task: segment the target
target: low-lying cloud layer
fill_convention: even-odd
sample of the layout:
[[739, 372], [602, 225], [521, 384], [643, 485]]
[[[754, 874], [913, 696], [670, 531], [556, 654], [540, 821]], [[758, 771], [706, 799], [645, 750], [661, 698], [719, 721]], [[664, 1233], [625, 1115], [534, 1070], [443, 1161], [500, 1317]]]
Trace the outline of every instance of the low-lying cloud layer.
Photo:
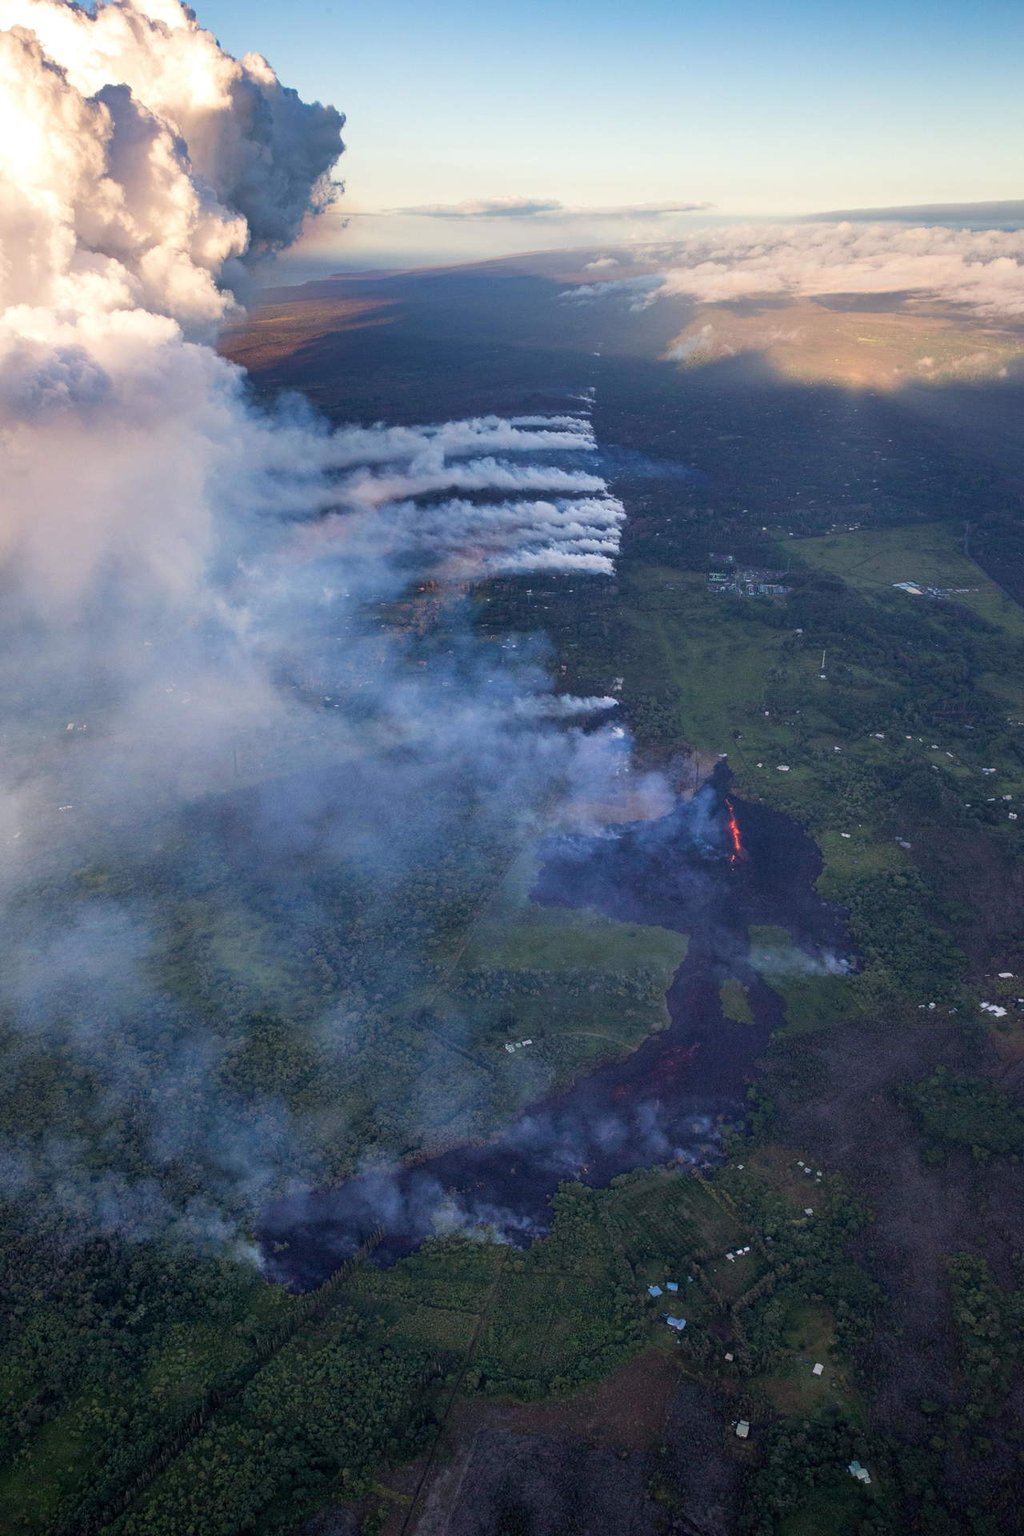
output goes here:
[[662, 297], [677, 296], [708, 304], [746, 299], [838, 295], [903, 295], [961, 305], [988, 319], [1012, 320], [1024, 317], [1024, 231], [960, 229], [941, 226], [909, 227], [893, 223], [866, 224], [845, 222], [707, 229], [659, 251], [649, 249], [635, 255], [655, 272], [569, 290], [567, 297], [581, 299], [619, 295], [640, 307]]
[[710, 205], [706, 203], [675, 201], [599, 206], [568, 206], [557, 200], [520, 197], [470, 199], [452, 204], [429, 204], [403, 207], [385, 210], [386, 214], [455, 220], [487, 220], [517, 218], [572, 220], [651, 219], [706, 210]]

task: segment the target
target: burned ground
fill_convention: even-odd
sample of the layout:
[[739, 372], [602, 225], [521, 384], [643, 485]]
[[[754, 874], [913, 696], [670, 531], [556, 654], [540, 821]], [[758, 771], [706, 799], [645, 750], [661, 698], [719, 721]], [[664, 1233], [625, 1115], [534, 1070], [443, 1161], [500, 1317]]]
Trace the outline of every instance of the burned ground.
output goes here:
[[[926, 1444], [934, 1437], [942, 1410], [955, 1412], [966, 1400], [960, 1341], [951, 1310], [948, 1263], [951, 1254], [967, 1252], [984, 1256], [1000, 1284], [1012, 1287], [1020, 1248], [1019, 1217], [1024, 1204], [1024, 1166], [1003, 1159], [983, 1167], [965, 1151], [936, 1166], [926, 1161], [916, 1128], [898, 1093], [903, 1085], [941, 1064], [953, 1069], [977, 1069], [989, 1056], [971, 1026], [947, 1019], [914, 1026], [885, 1024], [831, 1032], [807, 1051], [813, 1065], [804, 1080], [816, 1083], [812, 1094], [786, 1092], [787, 1065], [767, 1063], [766, 1079], [786, 1106], [779, 1125], [782, 1138], [812, 1160], [837, 1169], [869, 1203], [873, 1220], [857, 1246], [857, 1259], [881, 1287], [884, 1299], [862, 1344], [862, 1368], [869, 1387], [870, 1416], [879, 1429], [900, 1439]], [[1012, 1398], [999, 1411], [988, 1429], [992, 1453], [982, 1459], [954, 1439], [945, 1453], [948, 1486], [957, 1490], [962, 1504], [1012, 1488], [1019, 1471], [1016, 1444], [998, 1433], [1014, 1419]]]
[[646, 1486], [644, 1457], [541, 1435], [517, 1436], [505, 1431], [481, 1431], [473, 1442], [455, 1506], [438, 1536], [564, 1536], [583, 1536], [602, 1527], [626, 1536], [654, 1536], [657, 1528]]
[[728, 1444], [727, 1408], [663, 1358], [644, 1356], [600, 1386], [565, 1402], [531, 1405], [504, 1404], [464, 1410], [459, 1416], [456, 1447], [450, 1461], [436, 1474], [414, 1526], [418, 1536], [491, 1536], [522, 1531], [523, 1536], [559, 1536], [606, 1531], [628, 1536], [727, 1536], [733, 1525], [744, 1462], [743, 1452]]

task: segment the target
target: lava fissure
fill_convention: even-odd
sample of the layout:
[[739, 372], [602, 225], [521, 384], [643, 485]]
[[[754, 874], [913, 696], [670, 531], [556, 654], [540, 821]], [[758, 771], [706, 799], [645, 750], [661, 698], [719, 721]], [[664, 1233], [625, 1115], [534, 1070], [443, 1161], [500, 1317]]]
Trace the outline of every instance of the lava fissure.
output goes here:
[[746, 857], [746, 850], [743, 843], [741, 830], [732, 800], [726, 796], [725, 800], [726, 814], [726, 822], [731, 844], [731, 851], [729, 857], [729, 862], [734, 864]]

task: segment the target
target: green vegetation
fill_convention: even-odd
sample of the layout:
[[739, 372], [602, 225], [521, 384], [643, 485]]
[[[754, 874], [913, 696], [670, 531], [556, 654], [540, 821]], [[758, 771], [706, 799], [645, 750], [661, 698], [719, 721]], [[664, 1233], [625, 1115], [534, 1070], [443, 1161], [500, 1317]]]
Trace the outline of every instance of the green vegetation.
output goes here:
[[[872, 1305], [866, 1279], [841, 1258], [863, 1217], [835, 1181], [815, 1190], [816, 1218], [806, 1219], [800, 1183], [765, 1159], [704, 1179], [666, 1168], [625, 1175], [604, 1192], [567, 1184], [555, 1198], [553, 1232], [524, 1251], [455, 1236], [433, 1242], [387, 1271], [357, 1264], [308, 1297], [294, 1298], [264, 1285], [246, 1264], [202, 1261], [148, 1245], [107, 1244], [31, 1267], [24, 1243], [10, 1243], [5, 1288], [11, 1315], [3, 1380], [8, 1452], [0, 1489], [0, 1530], [21, 1536], [78, 1535], [101, 1526], [124, 1536], [285, 1531], [301, 1508], [367, 1493], [382, 1466], [402, 1461], [435, 1437], [439, 1405], [454, 1392], [535, 1398], [574, 1392], [653, 1344], [713, 1379], [745, 1379], [756, 1402], [782, 1401], [803, 1337], [793, 1324], [802, 1307], [828, 1305], [837, 1348], [846, 1347], [842, 1324]], [[666, 1328], [662, 1314], [674, 1309], [689, 1321], [681, 1337]], [[652, 1301], [646, 1287], [671, 1279], [680, 1291]], [[855, 1404], [855, 1394], [828, 1386], [827, 1401]], [[724, 1339], [736, 1358], [727, 1366]]]
[[895, 1530], [872, 1488], [860, 1486], [847, 1470], [850, 1461], [871, 1462], [871, 1441], [852, 1425], [840, 1419], [784, 1420], [769, 1431], [764, 1453], [750, 1483], [743, 1523], [745, 1536], [816, 1536], [825, 1529], [836, 1536], [890, 1536]]
[[0, 1404], [3, 1468], [0, 1472], [0, 1529], [20, 1533], [82, 1530], [213, 1402], [237, 1389], [292, 1324], [297, 1305], [283, 1292], [267, 1287], [250, 1265], [223, 1261], [197, 1261], [194, 1255], [156, 1245], [95, 1240], [68, 1248], [69, 1233], [55, 1232], [49, 1242], [31, 1241], [9, 1216], [4, 1232], [2, 1285], [6, 1310]]
[[940, 1066], [930, 1078], [906, 1088], [902, 1096], [918, 1122], [929, 1157], [938, 1162], [954, 1150], [969, 1149], [978, 1163], [984, 1163], [994, 1156], [1021, 1157], [1024, 1153], [1024, 1111], [1006, 1094], [999, 1091], [986, 1079], [955, 1074]]
[[858, 1016], [862, 1006], [857, 984], [844, 966], [834, 962], [834, 969], [809, 964], [807, 956], [799, 951], [786, 931], [774, 925], [753, 925], [750, 930], [750, 964], [785, 1001], [786, 1033], [809, 1033], [822, 1029], [833, 1028]]
[[727, 1018], [737, 1023], [748, 1024], [753, 1022], [754, 1017], [744, 984], [735, 978], [729, 978], [720, 986], [720, 998], [723, 1014]]
[[377, 1467], [414, 1454], [421, 1442], [422, 1409], [418, 1389], [428, 1369], [428, 1358], [408, 1344], [399, 1352], [384, 1347], [365, 1324], [345, 1314], [315, 1335], [308, 1333], [279, 1351], [232, 1404], [195, 1438], [131, 1511], [110, 1527], [119, 1536], [230, 1536], [259, 1522], [260, 1531], [293, 1530], [297, 1511], [315, 1506], [326, 1497], [357, 1497], [369, 1491]]
[[[976, 1424], [984, 1413], [999, 1406], [1006, 1394], [1021, 1353], [1021, 1325], [1024, 1320], [1024, 1289], [1008, 1294], [997, 1285], [985, 1260], [974, 1255], [955, 1254], [948, 1261], [951, 1301], [960, 1342], [962, 1366], [968, 1390], [965, 1418]], [[967, 1426], [954, 1423], [953, 1430]]]

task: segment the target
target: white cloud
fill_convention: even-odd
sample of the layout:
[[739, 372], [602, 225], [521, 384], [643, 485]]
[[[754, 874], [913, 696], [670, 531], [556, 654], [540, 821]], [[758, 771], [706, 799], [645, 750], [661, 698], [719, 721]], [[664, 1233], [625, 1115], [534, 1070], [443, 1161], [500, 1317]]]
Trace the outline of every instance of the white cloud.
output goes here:
[[1024, 231], [978, 230], [842, 222], [707, 230], [676, 244], [668, 257], [660, 283], [650, 296], [681, 295], [705, 302], [776, 296], [787, 297], [839, 294], [911, 295], [965, 305], [984, 316], [1009, 319], [1024, 316]]
[[528, 218], [560, 213], [564, 210], [558, 201], [520, 197], [508, 197], [488, 199], [469, 199], [453, 204], [429, 204], [395, 208], [384, 210], [388, 214], [456, 220], [506, 218]]
[[119, 86], [128, 87], [133, 99], [187, 144], [189, 160], [200, 182], [247, 224], [249, 246], [255, 251], [276, 249], [296, 239], [306, 213], [324, 207], [331, 195], [326, 174], [341, 152], [340, 131], [345, 118], [332, 108], [302, 102], [294, 91], [285, 90], [263, 57], [253, 52], [236, 61], [178, 0], [113, 0], [92, 11], [60, 0], [0, 0], [0, 29], [23, 28], [33, 34], [43, 52], [66, 73], [67, 83], [86, 100], [102, 93], [107, 102]]
[[705, 210], [709, 204], [674, 201], [590, 207], [565, 205], [557, 200], [519, 197], [472, 199], [452, 204], [431, 204], [403, 207], [384, 210], [386, 214], [457, 220], [525, 218], [537, 218], [562, 220], [653, 219]]

